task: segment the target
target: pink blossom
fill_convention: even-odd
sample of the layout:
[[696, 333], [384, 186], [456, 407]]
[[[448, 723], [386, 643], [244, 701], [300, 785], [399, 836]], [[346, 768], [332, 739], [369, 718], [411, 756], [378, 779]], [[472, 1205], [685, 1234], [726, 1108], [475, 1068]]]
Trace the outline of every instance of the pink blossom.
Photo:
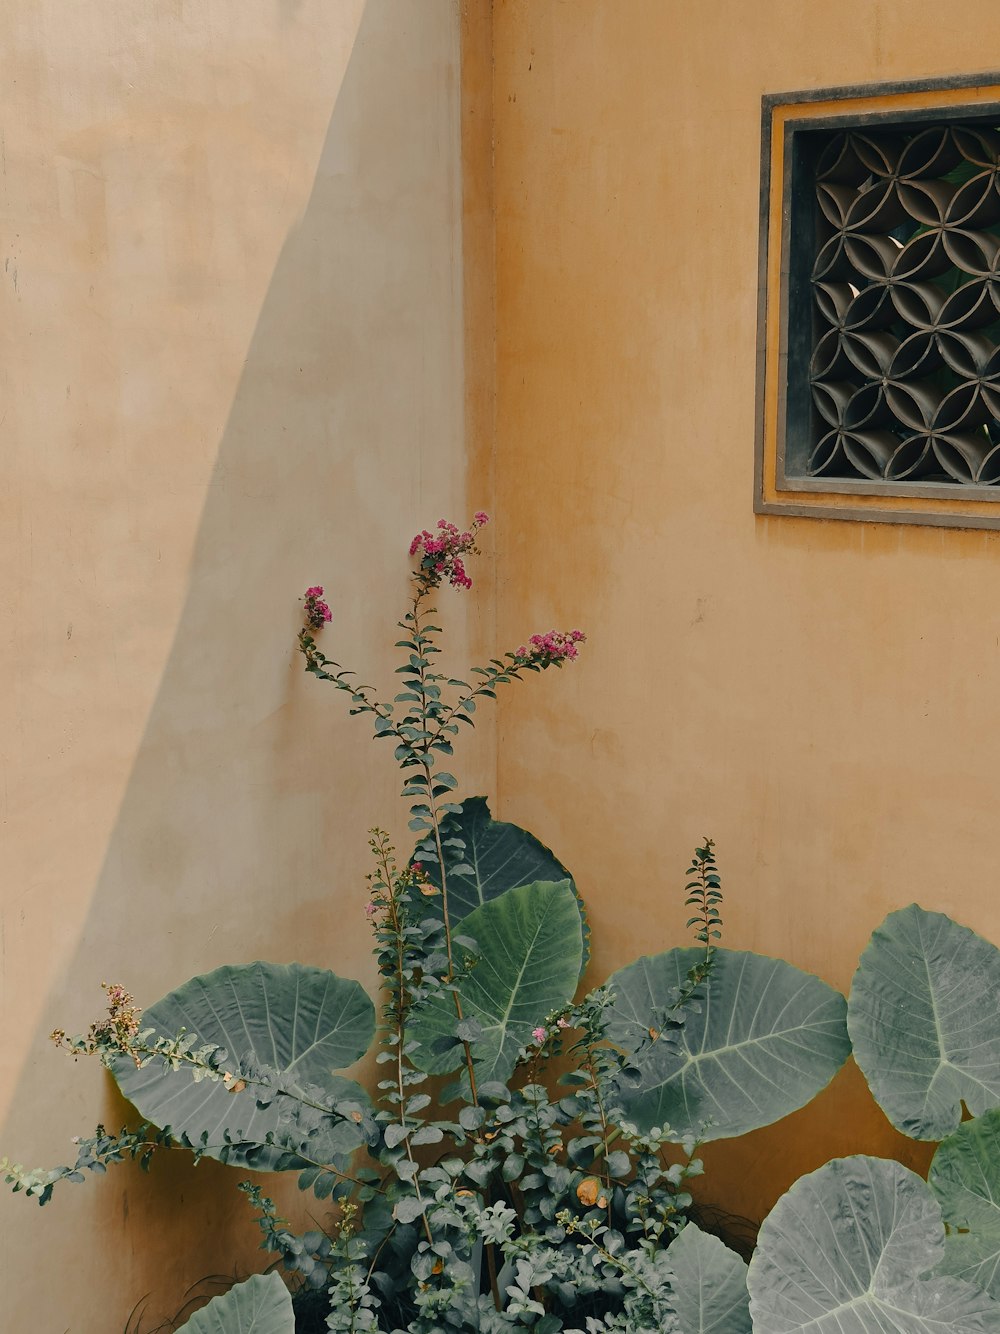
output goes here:
[[324, 590], [322, 586], [312, 586], [306, 590], [304, 597], [306, 623], [309, 628], [315, 630], [321, 629], [324, 624], [331, 621], [332, 615], [329, 605], [323, 599]]
[[568, 1029], [570, 1025], [569, 1021], [564, 1017], [560, 1017], [557, 1021], [557, 1027], [560, 1029]]
[[532, 1036], [536, 1042], [540, 1043], [544, 1042], [546, 1035], [546, 1031], [544, 1027], [539, 1026], [532, 1030]]
[[579, 654], [578, 645], [585, 641], [586, 637], [581, 631], [575, 629], [567, 632], [552, 630], [544, 634], [535, 634], [530, 637], [527, 645], [520, 645], [514, 655], [518, 665], [545, 668], [552, 665], [561, 666], [564, 662], [575, 660]]
[[373, 902], [368, 902], [365, 907], [365, 911], [366, 915], [369, 919], [373, 917], [377, 911], [377, 905]]
[[435, 535], [425, 529], [415, 535], [410, 545], [409, 555], [421, 557], [414, 575], [426, 589], [439, 587], [446, 578], [454, 588], [467, 589], [472, 587], [472, 580], [468, 574], [463, 558], [478, 551], [475, 541], [477, 531], [489, 518], [483, 511], [479, 511], [468, 529], [463, 531], [447, 519], [437, 520]]

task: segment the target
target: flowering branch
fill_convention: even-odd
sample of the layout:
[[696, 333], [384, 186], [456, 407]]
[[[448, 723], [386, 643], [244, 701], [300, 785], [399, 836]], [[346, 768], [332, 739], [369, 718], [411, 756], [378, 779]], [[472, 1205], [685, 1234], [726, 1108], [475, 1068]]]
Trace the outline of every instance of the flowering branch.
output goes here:
[[460, 532], [456, 525], [444, 519], [438, 521], [436, 535], [424, 529], [413, 538], [409, 550], [410, 558], [422, 552], [415, 576], [423, 592], [436, 588], [446, 579], [455, 588], [470, 589], [473, 583], [466, 570], [463, 558], [470, 554], [480, 554], [475, 542], [478, 531], [489, 522], [489, 516], [484, 511], [477, 511], [468, 531]]
[[[305, 625], [299, 635], [299, 647], [306, 659], [307, 670], [351, 695], [351, 713], [374, 713], [376, 737], [392, 736], [397, 743], [394, 756], [404, 774], [403, 796], [411, 800], [409, 828], [420, 836], [419, 855], [438, 864], [447, 969], [440, 981], [451, 990], [460, 1030], [465, 1019], [458, 990], [448, 896], [448, 875], [441, 828], [442, 818], [462, 811], [450, 797], [459, 784], [452, 773], [436, 769], [439, 755], [453, 754], [452, 738], [460, 732], [459, 721], [474, 727], [473, 715], [479, 698], [494, 698], [497, 686], [521, 679], [526, 671], [537, 672], [575, 660], [586, 637], [578, 630], [537, 634], [504, 659], [492, 659], [489, 667], [472, 667], [472, 672], [484, 678], [475, 686], [432, 670], [432, 657], [440, 652], [435, 640], [441, 629], [427, 622], [426, 597], [446, 581], [459, 591], [473, 586], [465, 563], [469, 555], [478, 553], [476, 538], [490, 516], [479, 510], [466, 530], [443, 518], [433, 532], [425, 529], [413, 536], [408, 554], [419, 559], [413, 571], [414, 591], [409, 611], [399, 624], [405, 636], [395, 645], [408, 653], [405, 663], [396, 671], [403, 676], [402, 689], [389, 704], [380, 701], [371, 687], [354, 684], [352, 673], [321, 652], [314, 637], [332, 618], [321, 584], [310, 587], [304, 595]], [[468, 1037], [461, 1036], [472, 1101], [478, 1103], [474, 1062]], [[441, 696], [446, 685], [462, 692], [449, 704]], [[395, 706], [406, 707], [405, 715], [397, 719]]]

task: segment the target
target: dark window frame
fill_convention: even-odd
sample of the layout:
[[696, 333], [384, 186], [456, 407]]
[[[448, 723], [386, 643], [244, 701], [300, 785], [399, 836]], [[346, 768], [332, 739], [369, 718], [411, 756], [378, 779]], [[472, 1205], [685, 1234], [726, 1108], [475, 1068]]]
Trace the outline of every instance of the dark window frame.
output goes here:
[[805, 415], [811, 412], [807, 362], [812, 350], [810, 322], [802, 317], [802, 302], [811, 302], [811, 270], [816, 241], [812, 221], [814, 202], [809, 156], [817, 144], [817, 133], [851, 128], [888, 129], [894, 124], [915, 127], [961, 121], [1000, 126], [1000, 72], [902, 83], [853, 86], [764, 95], [762, 104], [760, 228], [757, 370], [757, 428], [754, 508], [757, 513], [1000, 529], [1000, 486], [806, 475], [801, 464], [808, 434]]

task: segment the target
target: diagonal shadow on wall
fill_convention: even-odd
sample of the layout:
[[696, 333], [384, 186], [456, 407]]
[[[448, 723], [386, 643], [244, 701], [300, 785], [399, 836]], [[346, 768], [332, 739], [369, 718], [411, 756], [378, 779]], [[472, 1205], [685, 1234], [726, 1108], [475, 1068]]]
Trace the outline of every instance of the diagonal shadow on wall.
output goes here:
[[[51, 994], [32, 1051], [42, 1051], [46, 1029], [67, 1019], [103, 977], [125, 981], [146, 1003], [195, 972], [256, 957], [319, 963], [368, 979], [368, 940], [363, 917], [364, 829], [396, 807], [396, 781], [389, 755], [372, 754], [364, 728], [341, 717], [336, 701], [303, 675], [293, 648], [301, 589], [322, 580], [336, 609], [335, 635], [365, 670], [389, 680], [385, 629], [372, 624], [371, 609], [398, 606], [407, 563], [399, 539], [446, 508], [465, 506], [458, 13], [449, 2], [367, 0], [327, 133], [308, 206], [278, 258], [207, 488], [183, 608], [74, 955]], [[178, 1308], [188, 1284], [233, 1262], [257, 1265], [250, 1219], [224, 1168], [165, 1163], [141, 1183], [130, 1167], [84, 1190], [68, 1189], [43, 1214], [19, 1201], [4, 1200], [5, 1294], [14, 1292], [12, 1326], [100, 1334], [123, 1327], [132, 1302], [148, 1291], [150, 1321]], [[15, 1109], [33, 1105], [82, 1075], [45, 1058], [31, 1061], [14, 1096]], [[95, 1071], [82, 1076], [104, 1102], [92, 1115], [118, 1125], [125, 1109]], [[64, 1276], [59, 1286], [37, 1283], [41, 1255]], [[0, 1145], [9, 1146], [17, 1121], [0, 1125]], [[101, 1295], [91, 1314], [86, 1289]]]

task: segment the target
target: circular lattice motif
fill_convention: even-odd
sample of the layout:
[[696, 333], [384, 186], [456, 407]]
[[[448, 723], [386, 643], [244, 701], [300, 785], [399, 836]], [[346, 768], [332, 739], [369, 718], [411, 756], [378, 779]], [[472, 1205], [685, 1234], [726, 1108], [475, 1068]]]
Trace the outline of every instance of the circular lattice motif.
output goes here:
[[1000, 132], [991, 127], [953, 125], [894, 132], [839, 132], [828, 137], [815, 168], [818, 237], [812, 274], [814, 316], [810, 375], [814, 413], [813, 443], [806, 470], [811, 474], [899, 481], [942, 481], [991, 486], [1000, 482]]

